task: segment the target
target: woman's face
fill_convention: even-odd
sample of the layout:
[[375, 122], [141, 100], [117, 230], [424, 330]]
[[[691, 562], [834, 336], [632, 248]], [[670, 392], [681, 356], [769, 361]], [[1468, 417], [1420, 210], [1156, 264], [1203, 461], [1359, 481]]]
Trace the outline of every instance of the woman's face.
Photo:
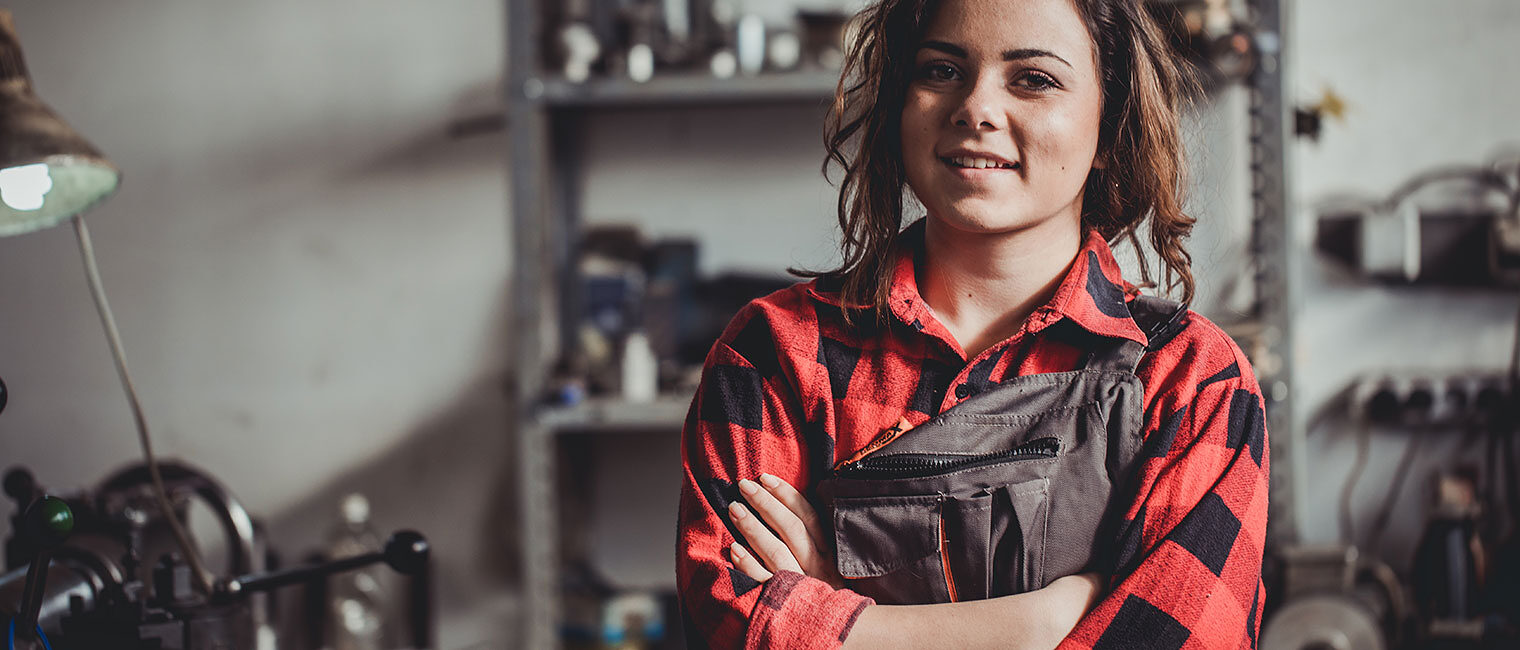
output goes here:
[[944, 0], [934, 16], [919, 47], [902, 115], [902, 155], [908, 182], [933, 221], [968, 233], [1003, 233], [1080, 227], [1082, 189], [1095, 162], [1102, 106], [1094, 46], [1072, 0]]

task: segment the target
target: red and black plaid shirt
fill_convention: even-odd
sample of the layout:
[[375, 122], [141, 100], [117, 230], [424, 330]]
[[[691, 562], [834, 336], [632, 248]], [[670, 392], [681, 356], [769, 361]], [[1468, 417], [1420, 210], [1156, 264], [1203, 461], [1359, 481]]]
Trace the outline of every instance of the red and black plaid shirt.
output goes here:
[[[1076, 370], [1085, 352], [1065, 337], [1044, 335], [1049, 326], [1066, 318], [1097, 335], [1147, 341], [1122, 304], [1135, 295], [1101, 236], [1090, 234], [1051, 302], [1032, 313], [1020, 331], [970, 360], [919, 296], [913, 265], [922, 248], [922, 222], [909, 228], [890, 291], [892, 316], [884, 325], [845, 325], [839, 296], [815, 282], [797, 285], [752, 302], [739, 312], [710, 353], [683, 433], [683, 476], [676, 566], [691, 647], [828, 649], [838, 647], [869, 599], [792, 572], [781, 572], [762, 586], [733, 567], [725, 550], [737, 537], [720, 514], [739, 496], [735, 482], [768, 471], [807, 492], [833, 468], [903, 417], [915, 426], [1007, 377]], [[1108, 554], [1117, 559], [1108, 592], [1070, 634], [1061, 648], [1255, 648], [1264, 593], [1260, 577], [1268, 506], [1268, 449], [1259, 387], [1246, 357], [1220, 327], [1192, 313], [1189, 325], [1174, 339], [1144, 357], [1136, 373], [1145, 385], [1144, 443], [1137, 493], [1128, 496], [1127, 523]]]

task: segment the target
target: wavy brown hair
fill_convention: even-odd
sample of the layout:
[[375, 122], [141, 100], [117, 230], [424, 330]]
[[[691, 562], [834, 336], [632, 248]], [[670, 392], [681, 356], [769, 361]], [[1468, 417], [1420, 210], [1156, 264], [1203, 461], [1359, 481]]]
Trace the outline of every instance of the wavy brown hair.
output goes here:
[[[1190, 256], [1182, 245], [1196, 221], [1181, 211], [1185, 172], [1179, 123], [1182, 104], [1197, 87], [1189, 66], [1171, 50], [1160, 28], [1139, 0], [1072, 0], [1095, 44], [1103, 97], [1098, 153], [1108, 164], [1090, 173], [1083, 191], [1082, 228], [1100, 232], [1111, 244], [1129, 240], [1139, 258], [1143, 286], [1155, 286], [1138, 231], [1148, 223], [1149, 244], [1164, 264], [1167, 291], [1181, 287], [1183, 302], [1191, 302], [1194, 290]], [[835, 163], [844, 171], [837, 204], [843, 260], [839, 268], [824, 272], [793, 271], [805, 276], [826, 278], [838, 284], [845, 303], [868, 308], [878, 319], [885, 316], [907, 185], [901, 154], [900, 121], [917, 49], [939, 4], [938, 0], [877, 0], [858, 17], [826, 127], [825, 176]]]

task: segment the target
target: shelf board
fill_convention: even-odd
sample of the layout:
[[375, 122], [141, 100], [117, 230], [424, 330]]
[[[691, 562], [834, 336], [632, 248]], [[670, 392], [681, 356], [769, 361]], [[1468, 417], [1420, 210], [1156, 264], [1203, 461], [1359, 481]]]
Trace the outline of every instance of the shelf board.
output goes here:
[[591, 398], [577, 405], [544, 407], [538, 414], [538, 424], [554, 433], [603, 433], [669, 431], [681, 431], [690, 402], [690, 396], [674, 396], [664, 395], [652, 402], [630, 402], [616, 398]]
[[537, 98], [552, 107], [575, 108], [661, 106], [804, 102], [824, 103], [832, 98], [839, 76], [838, 71], [803, 71], [787, 73], [771, 73], [722, 79], [700, 73], [674, 73], [657, 76], [647, 82], [635, 82], [628, 79], [600, 78], [581, 83], [575, 83], [559, 78], [541, 80], [542, 92]]

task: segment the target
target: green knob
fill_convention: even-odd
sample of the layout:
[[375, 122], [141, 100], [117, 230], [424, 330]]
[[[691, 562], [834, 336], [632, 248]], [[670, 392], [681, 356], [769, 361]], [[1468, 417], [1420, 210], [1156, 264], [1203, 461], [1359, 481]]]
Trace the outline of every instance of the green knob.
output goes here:
[[53, 546], [62, 542], [72, 532], [75, 521], [72, 511], [64, 500], [47, 495], [36, 502], [28, 509], [27, 518], [31, 523], [37, 542], [44, 546]]

